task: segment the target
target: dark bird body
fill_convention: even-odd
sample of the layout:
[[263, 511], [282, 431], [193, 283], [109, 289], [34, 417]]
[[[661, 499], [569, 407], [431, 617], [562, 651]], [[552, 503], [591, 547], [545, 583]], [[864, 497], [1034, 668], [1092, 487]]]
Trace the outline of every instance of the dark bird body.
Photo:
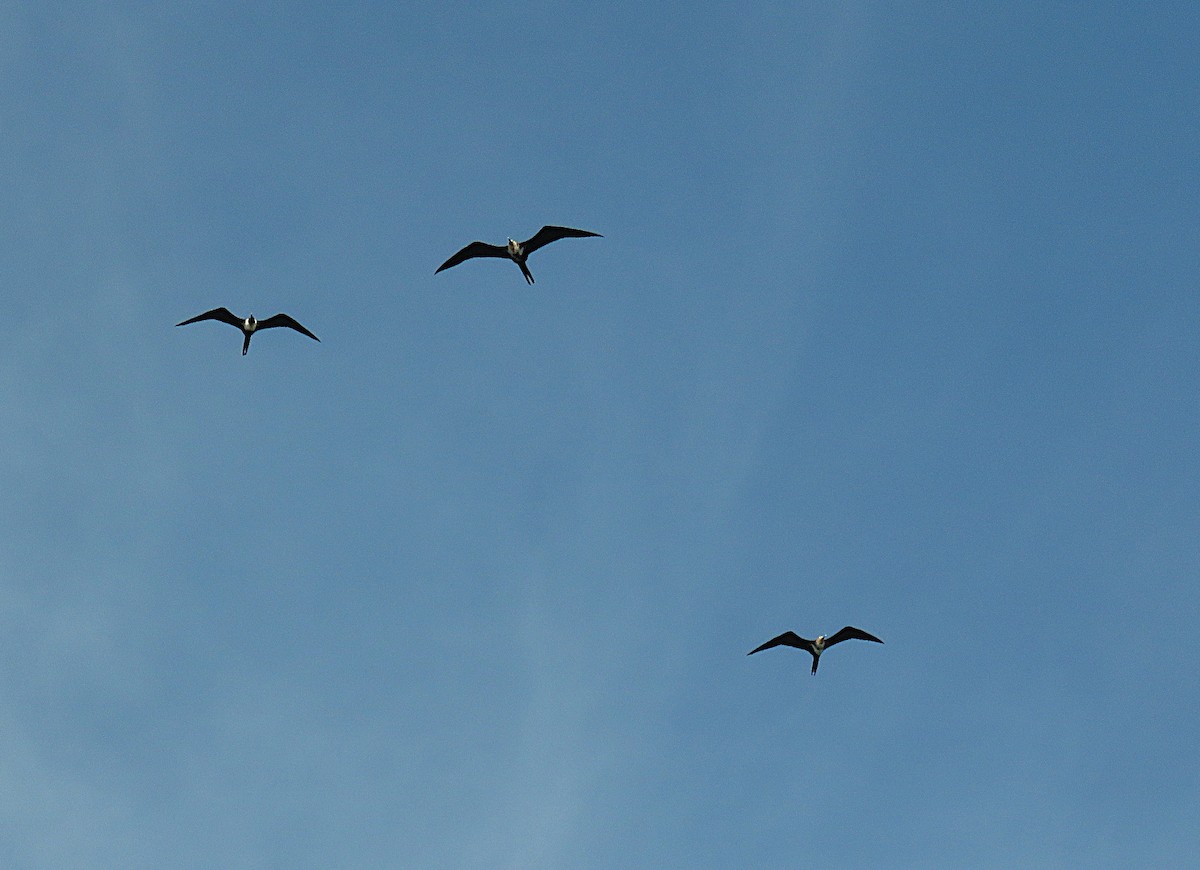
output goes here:
[[223, 306], [201, 314], [175, 325], [182, 326], [205, 320], [216, 320], [237, 327], [243, 332], [244, 338], [242, 354], [246, 356], [252, 335], [258, 330], [279, 327], [288, 327], [319, 342], [320, 340], [314, 334], [288, 315], [281, 313], [276, 314], [269, 318], [259, 321], [252, 314], [245, 318], [239, 318]]
[[748, 653], [749, 655], [781, 645], [788, 646], [807, 651], [813, 656], [812, 675], [817, 672], [820, 656], [825, 649], [846, 640], [857, 639], [879, 643], [884, 643], [880, 639], [860, 629], [848, 625], [829, 637], [822, 635], [815, 640], [804, 639], [790, 630], [770, 640]]
[[526, 242], [517, 242], [510, 238], [505, 246], [492, 245], [481, 241], [472, 242], [453, 255], [436, 270], [435, 274], [473, 258], [509, 258], [518, 265], [528, 284], [532, 285], [535, 281], [526, 264], [526, 260], [531, 253], [544, 246], [563, 238], [602, 237], [598, 233], [558, 226], [545, 226]]

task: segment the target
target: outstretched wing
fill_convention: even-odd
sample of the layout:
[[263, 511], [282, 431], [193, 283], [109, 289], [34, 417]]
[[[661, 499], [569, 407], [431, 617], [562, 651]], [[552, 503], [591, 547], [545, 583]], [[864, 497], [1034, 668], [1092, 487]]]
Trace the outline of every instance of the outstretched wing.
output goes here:
[[526, 255], [552, 242], [565, 238], [602, 237], [598, 233], [565, 227], [553, 226], [545, 226], [531, 238], [522, 243], [522, 249]]
[[181, 326], [190, 324], [205, 320], [216, 320], [236, 327], [240, 329], [243, 324], [243, 319], [236, 316], [227, 309], [223, 307], [219, 307], [176, 324], [176, 326]]
[[475, 241], [461, 249], [435, 270], [435, 275], [439, 272], [452, 267], [472, 258], [488, 257], [497, 258], [508, 258], [507, 247], [493, 245], [480, 241]]
[[271, 317], [257, 322], [257, 329], [265, 329], [279, 327], [287, 327], [295, 330], [315, 340], [320, 341], [313, 333], [287, 314], [277, 313]]
[[846, 640], [857, 639], [879, 643], [883, 644], [882, 640], [860, 629], [850, 626], [846, 626], [829, 637], [826, 641], [825, 646], [828, 647]]
[[746, 655], [750, 655], [777, 646], [784, 645], [808, 651], [813, 653], [813, 648], [812, 641], [803, 638], [791, 631], [788, 631], [768, 641]]

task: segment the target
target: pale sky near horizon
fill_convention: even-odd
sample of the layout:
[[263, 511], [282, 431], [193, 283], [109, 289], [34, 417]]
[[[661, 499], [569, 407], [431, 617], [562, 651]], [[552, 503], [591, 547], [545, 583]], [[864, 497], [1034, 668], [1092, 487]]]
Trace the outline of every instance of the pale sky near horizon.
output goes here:
[[[1200, 293], [1200, 10], [1191, 4], [697, 4], [685, 15], [654, 4], [238, 4], [0, 4], [0, 276], [7, 295], [0, 396], [0, 868], [1189, 867], [1200, 852], [1200, 650]], [[434, 276], [437, 266], [468, 241], [530, 237], [543, 223], [582, 227], [605, 238], [561, 240], [531, 256], [532, 288], [510, 262], [476, 259]], [[803, 651], [746, 652], [788, 628], [810, 638], [849, 623], [885, 639], [834, 647], [813, 678]], [[261, 318], [286, 311], [322, 340], [279, 329], [257, 335], [246, 358], [230, 326], [173, 324], [218, 305]]]

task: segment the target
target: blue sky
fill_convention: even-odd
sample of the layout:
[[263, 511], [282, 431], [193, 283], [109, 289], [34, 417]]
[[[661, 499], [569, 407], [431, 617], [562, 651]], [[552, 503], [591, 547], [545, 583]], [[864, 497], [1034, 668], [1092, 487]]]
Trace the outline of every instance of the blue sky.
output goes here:
[[[6, 867], [919, 867], [1188, 866], [1200, 849], [1196, 623], [1200, 622], [1200, 295], [1198, 11], [1190, 4], [699, 4], [687, 15], [639, 4], [289, 4], [261, 9], [216, 2], [0, 7], [0, 270], [7, 301], [0, 381], [0, 861]], [[584, 227], [605, 238], [561, 241], [532, 256], [533, 288], [509, 262], [474, 260], [434, 277], [434, 268], [468, 241], [527, 237], [545, 223]], [[857, 624], [887, 642], [838, 646], [813, 679], [804, 652], [744, 653], [787, 628], [809, 637]], [[258, 335], [247, 357], [229, 326], [172, 324], [221, 304], [240, 314], [291, 313], [322, 341], [280, 330]]]

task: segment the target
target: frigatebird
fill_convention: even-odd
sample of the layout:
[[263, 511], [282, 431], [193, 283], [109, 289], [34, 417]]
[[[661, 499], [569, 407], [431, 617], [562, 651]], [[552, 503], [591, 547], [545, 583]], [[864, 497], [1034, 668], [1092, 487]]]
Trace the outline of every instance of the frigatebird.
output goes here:
[[177, 324], [175, 326], [182, 326], [205, 320], [216, 320], [239, 328], [245, 336], [241, 355], [246, 355], [253, 333], [258, 330], [279, 327], [289, 327], [319, 342], [319, 338], [287, 314], [279, 313], [258, 322], [252, 313], [246, 318], [239, 318], [224, 307], [218, 307]]
[[753, 650], [748, 655], [781, 645], [789, 646], [807, 651], [812, 655], [813, 661], [811, 674], [816, 675], [820, 656], [825, 649], [846, 640], [859, 639], [883, 644], [882, 640], [862, 630], [852, 626], [846, 626], [829, 637], [821, 635], [815, 640], [809, 640], [801, 637], [790, 630], [770, 640]]
[[526, 264], [527, 257], [536, 250], [555, 241], [565, 238], [602, 237], [599, 233], [564, 227], [547, 225], [542, 227], [533, 237], [524, 242], [517, 242], [509, 238], [506, 246], [493, 245], [480, 241], [474, 241], [461, 249], [435, 270], [435, 274], [472, 258], [507, 258], [513, 260], [520, 268], [528, 284], [532, 285], [535, 281]]

